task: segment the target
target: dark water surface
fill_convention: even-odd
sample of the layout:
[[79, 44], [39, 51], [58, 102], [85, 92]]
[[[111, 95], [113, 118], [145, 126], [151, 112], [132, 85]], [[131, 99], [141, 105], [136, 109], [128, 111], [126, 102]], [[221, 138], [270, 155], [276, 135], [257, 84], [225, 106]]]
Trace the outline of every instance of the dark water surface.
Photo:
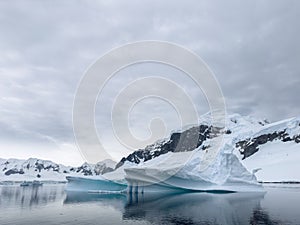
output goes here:
[[64, 192], [65, 185], [45, 185], [38, 187], [0, 186], [0, 225], [12, 224], [14, 225], [41, 224], [45, 225], [54, 224], [170, 224], [178, 225], [191, 224], [211, 225], [216, 224], [228, 225], [235, 224], [239, 225], [248, 224], [282, 224], [286, 225], [291, 224], [296, 225], [300, 224], [300, 186], [292, 185], [270, 186], [266, 187], [266, 193], [254, 194], [237, 193], [223, 194], [199, 193], [171, 194], [147, 194], [149, 193], [128, 195], [124, 194], [82, 194], [71, 192]]

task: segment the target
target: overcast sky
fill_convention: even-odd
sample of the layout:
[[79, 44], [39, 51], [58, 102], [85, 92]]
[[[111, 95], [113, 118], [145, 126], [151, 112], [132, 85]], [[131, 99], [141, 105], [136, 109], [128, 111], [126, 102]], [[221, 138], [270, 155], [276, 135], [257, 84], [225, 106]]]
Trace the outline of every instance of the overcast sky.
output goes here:
[[[213, 71], [224, 93], [228, 112], [265, 118], [273, 121], [300, 115], [299, 93], [300, 79], [300, 1], [296, 0], [208, 1], [176, 1], [172, 0], [160, 1], [129, 1], [82, 1], [54, 0], [34, 1], [0, 0], [0, 158], [20, 158], [37, 157], [71, 165], [79, 165], [83, 160], [76, 147], [72, 127], [72, 111], [73, 101], [77, 86], [86, 69], [98, 58], [113, 48], [133, 41], [150, 40], [161, 40], [177, 43], [197, 53]], [[196, 104], [200, 113], [204, 113], [208, 108], [202, 104], [205, 99], [200, 91], [195, 89], [190, 81], [177, 71], [160, 66], [147, 65], [122, 71], [107, 86], [100, 97], [96, 110], [99, 135], [109, 150], [117, 146], [111, 132], [103, 132], [110, 126], [108, 118], [115, 90], [121, 89], [123, 84], [144, 75], [164, 75], [183, 86]], [[133, 132], [142, 135], [143, 122], [155, 117], [161, 112], [171, 124], [169, 129], [175, 129], [178, 123], [176, 115], [170, 107], [159, 100], [150, 99], [136, 106], [132, 113]], [[112, 156], [117, 160], [120, 155], [116, 154]]]

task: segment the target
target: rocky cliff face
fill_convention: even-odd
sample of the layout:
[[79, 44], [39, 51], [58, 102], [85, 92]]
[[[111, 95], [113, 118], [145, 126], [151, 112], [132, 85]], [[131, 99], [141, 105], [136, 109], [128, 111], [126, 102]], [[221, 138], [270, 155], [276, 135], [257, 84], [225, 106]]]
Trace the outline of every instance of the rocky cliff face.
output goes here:
[[[202, 125], [192, 127], [184, 131], [180, 132], [176, 132], [172, 133], [169, 139], [155, 143], [155, 144], [147, 146], [145, 149], [138, 150], [134, 152], [126, 157], [122, 158], [120, 162], [116, 165], [116, 169], [117, 168], [123, 165], [125, 161], [133, 162], [137, 164], [143, 161], [145, 162], [166, 153], [171, 152], [179, 152], [192, 151], [202, 145], [202, 149], [204, 150], [209, 147], [203, 143], [208, 139], [210, 139], [224, 132], [224, 129], [219, 128], [202, 124]], [[225, 133], [230, 131], [226, 130]]]
[[283, 130], [281, 131], [276, 131], [272, 133], [268, 133], [252, 138], [248, 138], [244, 140], [240, 141], [236, 143], [236, 148], [238, 148], [240, 152], [243, 156], [243, 160], [259, 151], [259, 147], [269, 142], [276, 141], [274, 140], [279, 140], [283, 142], [291, 142], [300, 143], [300, 134], [298, 135], [294, 135], [290, 136], [286, 131], [287, 130]]

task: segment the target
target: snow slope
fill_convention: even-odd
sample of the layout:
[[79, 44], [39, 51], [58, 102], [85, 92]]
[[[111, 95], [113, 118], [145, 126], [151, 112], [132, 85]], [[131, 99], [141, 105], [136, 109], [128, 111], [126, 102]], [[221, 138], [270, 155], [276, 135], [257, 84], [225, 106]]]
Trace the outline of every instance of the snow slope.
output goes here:
[[256, 175], [259, 181], [270, 182], [281, 182], [300, 181], [300, 165], [299, 161], [300, 157], [300, 145], [290, 142], [286, 143], [279, 141], [275, 141], [261, 146], [259, 151], [253, 155], [242, 162], [249, 171], [257, 170]]
[[268, 182], [290, 182], [288, 181], [300, 182], [300, 174], [296, 171], [300, 171], [300, 118], [293, 118], [266, 125], [258, 129], [250, 136], [245, 136], [234, 142], [235, 151], [234, 152], [240, 159], [244, 166], [250, 171], [257, 170], [256, 175], [259, 181]]

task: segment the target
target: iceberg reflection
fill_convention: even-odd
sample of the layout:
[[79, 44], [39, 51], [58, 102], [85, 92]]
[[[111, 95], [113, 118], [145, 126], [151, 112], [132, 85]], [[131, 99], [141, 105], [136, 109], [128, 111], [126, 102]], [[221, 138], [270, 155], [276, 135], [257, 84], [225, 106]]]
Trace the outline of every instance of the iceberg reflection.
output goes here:
[[147, 193], [143, 194], [129, 194], [128, 200], [123, 217], [124, 220], [133, 220], [142, 219], [151, 223], [180, 224], [248, 224], [253, 216], [254, 211], [260, 208], [260, 201], [264, 198], [264, 193], [233, 193], [227, 194], [199, 193], [190, 193], [161, 195], [156, 193]]
[[80, 192], [67, 192], [67, 196], [63, 204], [72, 204], [99, 201], [116, 209], [122, 214], [122, 220], [127, 221], [142, 221], [154, 224], [219, 224], [226, 225], [237, 224], [241, 225], [246, 224], [257, 224], [262, 222], [262, 224], [279, 224], [271, 219], [267, 212], [262, 210], [261, 201], [264, 197], [265, 193], [227, 193], [221, 194], [200, 192], [184, 193], [156, 193], [140, 193], [136, 192], [124, 194], [96, 194]]

